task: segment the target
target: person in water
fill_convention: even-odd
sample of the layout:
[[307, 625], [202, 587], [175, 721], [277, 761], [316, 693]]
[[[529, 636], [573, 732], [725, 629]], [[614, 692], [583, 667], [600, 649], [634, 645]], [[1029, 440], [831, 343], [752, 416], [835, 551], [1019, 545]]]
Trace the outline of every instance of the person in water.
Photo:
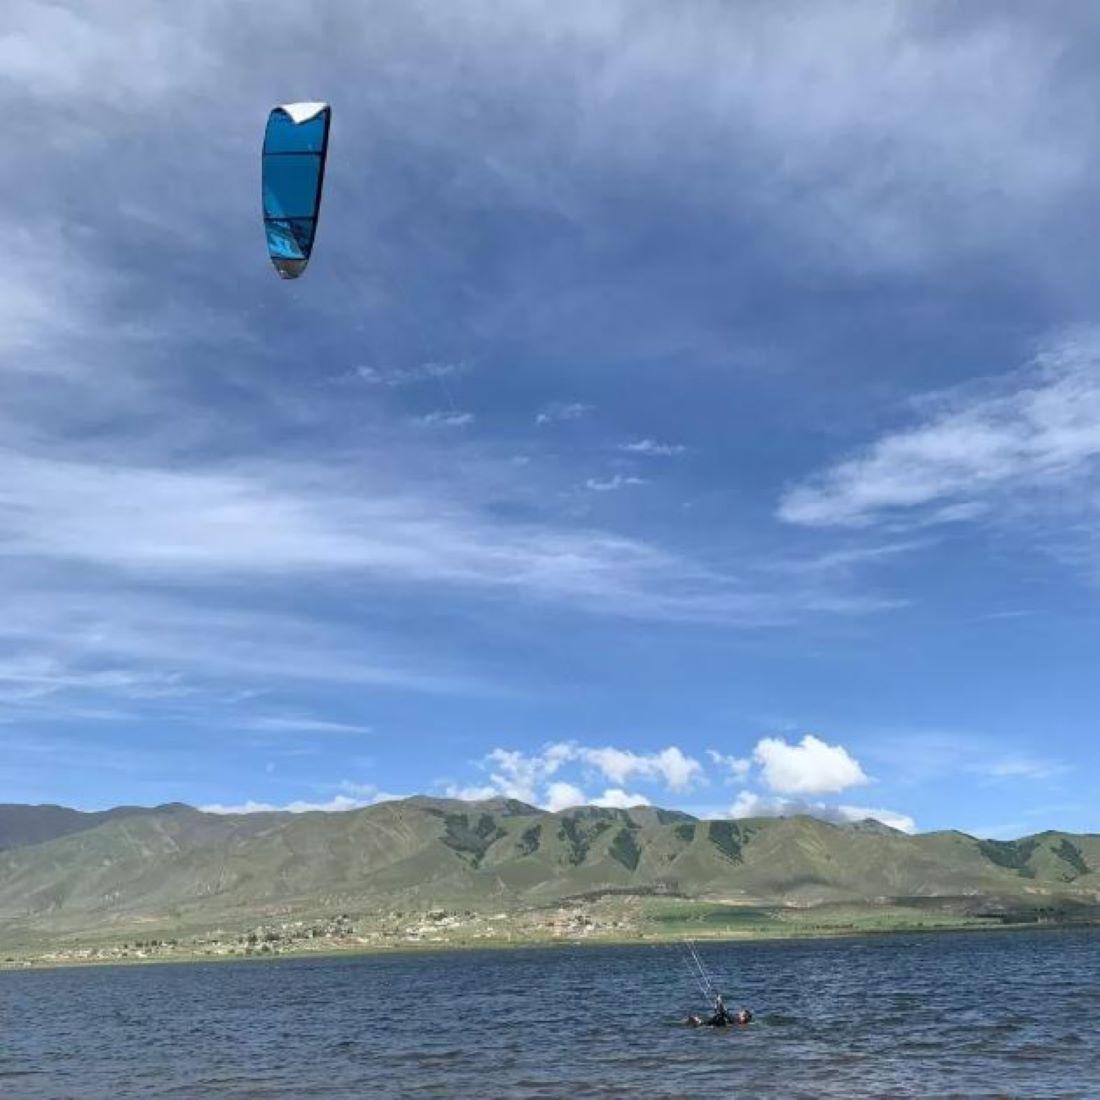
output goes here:
[[724, 1004], [722, 995], [717, 995], [715, 999], [714, 1013], [706, 1019], [694, 1015], [688, 1017], [687, 1024], [694, 1027], [700, 1026], [723, 1027], [734, 1025], [746, 1025], [752, 1021], [753, 1017], [752, 1013], [748, 1008], [743, 1008], [731, 1014]]
[[722, 1027], [727, 1026], [733, 1022], [733, 1018], [724, 1004], [723, 998], [721, 994], [716, 994], [713, 1015], [705, 1021], [707, 1026]]

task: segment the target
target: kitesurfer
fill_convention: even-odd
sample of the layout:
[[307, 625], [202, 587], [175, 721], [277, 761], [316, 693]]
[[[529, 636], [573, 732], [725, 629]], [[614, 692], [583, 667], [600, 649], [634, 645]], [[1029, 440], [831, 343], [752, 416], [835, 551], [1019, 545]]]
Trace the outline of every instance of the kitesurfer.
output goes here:
[[714, 1013], [705, 1021], [706, 1026], [719, 1027], [727, 1026], [734, 1022], [733, 1018], [730, 1014], [725, 1005], [721, 993], [715, 995]]
[[698, 1015], [690, 1015], [686, 1022], [688, 1026], [695, 1027], [703, 1026], [716, 1027], [724, 1027], [736, 1025], [747, 1025], [752, 1021], [753, 1017], [752, 1011], [744, 1007], [733, 1013], [726, 1008], [722, 995], [718, 994], [715, 998], [714, 1012], [705, 1019]]

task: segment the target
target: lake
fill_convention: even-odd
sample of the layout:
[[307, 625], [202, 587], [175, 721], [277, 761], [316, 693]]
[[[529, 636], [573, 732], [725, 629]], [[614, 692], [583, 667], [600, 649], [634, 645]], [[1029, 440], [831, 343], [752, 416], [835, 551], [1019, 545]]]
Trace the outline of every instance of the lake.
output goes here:
[[700, 955], [720, 978], [730, 1006], [751, 1005], [758, 1017], [747, 1029], [687, 1029], [675, 1021], [705, 1005], [677, 946], [589, 947], [3, 972], [0, 976], [0, 1094], [4, 1099], [166, 1097], [692, 1097], [1100, 1097], [1100, 929], [866, 937], [840, 940], [699, 945]]

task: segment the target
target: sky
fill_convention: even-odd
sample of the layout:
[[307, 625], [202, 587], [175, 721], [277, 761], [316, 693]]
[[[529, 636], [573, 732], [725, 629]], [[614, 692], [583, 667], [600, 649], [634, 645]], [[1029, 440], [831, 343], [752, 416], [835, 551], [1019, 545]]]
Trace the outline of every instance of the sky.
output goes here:
[[[708, 816], [795, 813], [1008, 838], [1049, 828], [1100, 831], [1100, 252], [1097, 248], [1100, 13], [1080, 4], [536, 2], [104, 3], [10, 0], [0, 27], [0, 103], [9, 154], [0, 159], [0, 229], [7, 244], [0, 307], [0, 801], [345, 809], [404, 794], [516, 797], [543, 806], [657, 804]], [[267, 260], [259, 211], [259, 145], [271, 106], [324, 99], [334, 107], [326, 189], [313, 261], [300, 281], [279, 281]]]

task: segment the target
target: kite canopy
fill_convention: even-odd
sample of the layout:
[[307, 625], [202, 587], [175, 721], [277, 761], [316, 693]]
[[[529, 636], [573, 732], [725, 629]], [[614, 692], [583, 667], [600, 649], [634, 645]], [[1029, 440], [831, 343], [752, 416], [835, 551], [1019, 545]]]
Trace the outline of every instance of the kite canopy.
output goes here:
[[279, 277], [286, 279], [297, 278], [305, 269], [313, 247], [322, 193], [331, 111], [326, 103], [310, 102], [276, 106], [268, 117], [262, 153], [262, 191], [263, 213], [269, 254]]

